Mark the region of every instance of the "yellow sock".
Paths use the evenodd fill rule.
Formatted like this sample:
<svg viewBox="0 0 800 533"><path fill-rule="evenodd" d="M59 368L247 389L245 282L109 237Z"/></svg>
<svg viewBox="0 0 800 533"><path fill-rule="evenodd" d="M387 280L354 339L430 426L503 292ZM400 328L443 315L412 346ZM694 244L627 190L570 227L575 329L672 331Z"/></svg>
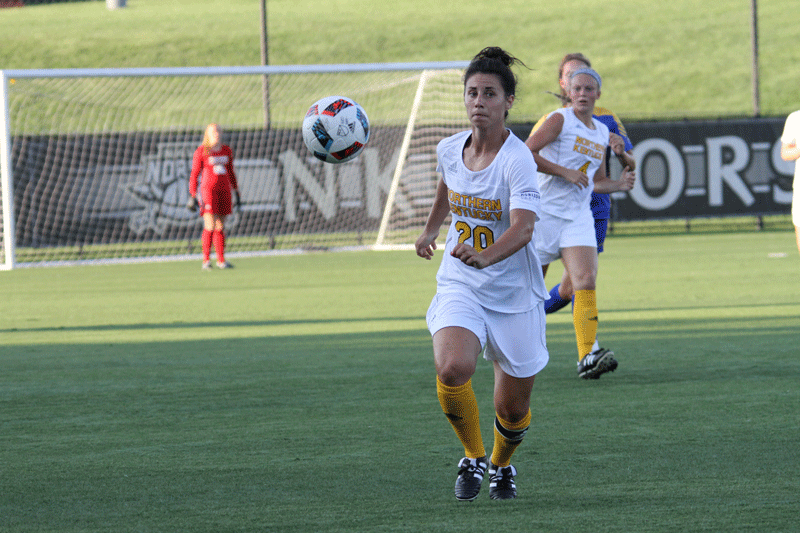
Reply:
<svg viewBox="0 0 800 533"><path fill-rule="evenodd" d="M575 292L574 301L573 319L576 336L579 360L591 352L597 334L598 326L598 316L595 290L580 290Z"/></svg>
<svg viewBox="0 0 800 533"><path fill-rule="evenodd" d="M477 402L471 384L471 380L463 385L456 387L450 387L443 384L437 377L437 393L441 407L451 424L456 434L465 448L465 455L470 458L478 458L486 455L482 439L479 422L479 412Z"/></svg>
<svg viewBox="0 0 800 533"><path fill-rule="evenodd" d="M524 418L516 423L511 423L496 417L494 431L494 443L491 462L498 467L505 467L509 465L513 454L518 445L521 443L529 427L531 419L530 409Z"/></svg>

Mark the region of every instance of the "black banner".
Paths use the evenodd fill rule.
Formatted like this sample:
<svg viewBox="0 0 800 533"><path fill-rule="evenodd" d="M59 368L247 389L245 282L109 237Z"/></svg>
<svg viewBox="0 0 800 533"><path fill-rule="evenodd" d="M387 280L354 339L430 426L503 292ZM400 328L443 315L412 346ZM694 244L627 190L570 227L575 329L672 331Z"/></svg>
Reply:
<svg viewBox="0 0 800 533"><path fill-rule="evenodd" d="M633 154L637 164L637 185L631 192L612 194L613 220L635 220L776 214L784 214L790 211L794 163L780 159L780 138L786 118L755 118L728 120L625 124L634 148ZM514 129L520 137L526 138L531 128L530 124ZM622 170L616 160L612 160L611 178L617 177Z"/></svg>
<svg viewBox="0 0 800 533"><path fill-rule="evenodd" d="M203 227L200 217L186 209L193 153L203 140L199 133L171 132L144 133L140 132L74 136L25 136L12 139L16 240L17 246L63 246L196 238ZM234 164L240 186L242 205L226 222L226 229L236 235L312 234L339 231L377 231L405 131L399 128L374 128L369 144L356 160L339 165L325 164L313 157L304 146L300 130L225 131L225 141L235 152Z"/></svg>
<svg viewBox="0 0 800 533"><path fill-rule="evenodd" d="M202 140L198 132L138 132L75 136L25 136L12 139L17 246L56 246L196 238L201 230L201 220L185 208L193 152ZM780 140L784 118L627 124L627 129L634 146L638 180L633 192L612 194L614 221L742 215L785 214L790 210L794 165L780 159ZM377 231L403 140L404 128L376 127L364 152L354 161L340 165L324 164L312 157L304 147L299 130L226 131L226 141L234 150L243 206L225 225L236 235L274 235ZM435 135L409 157L396 197L396 212L413 226L424 220L435 190ZM519 137L526 138L532 125L518 124L511 127ZM620 175L619 163L613 160L612 177ZM438 128L435 133L442 138L451 130Z"/></svg>

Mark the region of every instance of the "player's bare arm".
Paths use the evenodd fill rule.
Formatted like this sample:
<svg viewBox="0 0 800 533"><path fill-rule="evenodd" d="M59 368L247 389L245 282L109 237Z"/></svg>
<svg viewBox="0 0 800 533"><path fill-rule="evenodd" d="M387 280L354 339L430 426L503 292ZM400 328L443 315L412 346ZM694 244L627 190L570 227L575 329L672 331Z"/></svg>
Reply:
<svg viewBox="0 0 800 533"><path fill-rule="evenodd" d="M418 256L428 260L432 259L434 250L437 248L435 241L439 234L440 228L449 212L448 189L444 182L440 177L437 187L436 195L424 229L422 233L418 238L415 244L416 252Z"/></svg>
<svg viewBox="0 0 800 533"><path fill-rule="evenodd" d="M796 143L782 143L781 148L781 158L785 161L795 161L800 158L800 147L798 147Z"/></svg>
<svg viewBox="0 0 800 533"><path fill-rule="evenodd" d="M610 131L609 146L623 167L629 167L633 172L636 168L636 164L630 152L625 151L625 142L623 137L613 132Z"/></svg>
<svg viewBox="0 0 800 533"><path fill-rule="evenodd" d="M496 242L479 253L474 247L464 243L457 244L451 251L451 255L469 266L481 269L506 259L528 244L532 238L536 216L534 212L522 209L513 209L510 213L510 226Z"/></svg>
<svg viewBox="0 0 800 533"><path fill-rule="evenodd" d="M605 161L600 167L594 177L594 193L609 194L614 192L629 191L635 186L635 172L628 167L624 167L619 179L615 180L608 178L605 173Z"/></svg>
<svg viewBox="0 0 800 533"><path fill-rule="evenodd" d="M539 154L540 150L549 144L556 140L562 129L564 121L564 117L559 113L552 113L545 122L524 142L531 150L538 169L540 172L563 178L569 182L582 188L589 185L589 179L587 175L579 170L567 168L550 161Z"/></svg>

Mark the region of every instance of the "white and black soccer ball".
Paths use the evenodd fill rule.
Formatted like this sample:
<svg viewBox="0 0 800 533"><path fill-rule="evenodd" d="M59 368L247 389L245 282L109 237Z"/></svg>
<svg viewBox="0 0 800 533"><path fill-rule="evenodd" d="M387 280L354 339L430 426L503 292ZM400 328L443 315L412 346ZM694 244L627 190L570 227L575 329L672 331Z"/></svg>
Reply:
<svg viewBox="0 0 800 533"><path fill-rule="evenodd" d="M362 107L350 98L339 96L328 96L317 101L309 109L303 122L302 131L304 142L313 155L324 162L337 164L348 161L356 157L367 143L370 133L369 121L366 113Z"/></svg>

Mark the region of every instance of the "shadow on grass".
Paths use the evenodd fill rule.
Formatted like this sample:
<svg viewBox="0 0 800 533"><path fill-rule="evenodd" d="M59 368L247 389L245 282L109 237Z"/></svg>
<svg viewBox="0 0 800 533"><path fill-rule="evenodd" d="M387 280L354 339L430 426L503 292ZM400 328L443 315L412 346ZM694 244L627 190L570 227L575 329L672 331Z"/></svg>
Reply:
<svg viewBox="0 0 800 533"><path fill-rule="evenodd" d="M425 321L425 316L407 316L403 317L374 317L352 318L306 319L291 320L235 321L183 322L160 323L116 324L103 325L69 326L37 327L23 327L0 329L0 333L25 332L39 333L65 331L106 331L129 330L157 330L230 327L254 327L271 326L335 324L403 321Z"/></svg>

